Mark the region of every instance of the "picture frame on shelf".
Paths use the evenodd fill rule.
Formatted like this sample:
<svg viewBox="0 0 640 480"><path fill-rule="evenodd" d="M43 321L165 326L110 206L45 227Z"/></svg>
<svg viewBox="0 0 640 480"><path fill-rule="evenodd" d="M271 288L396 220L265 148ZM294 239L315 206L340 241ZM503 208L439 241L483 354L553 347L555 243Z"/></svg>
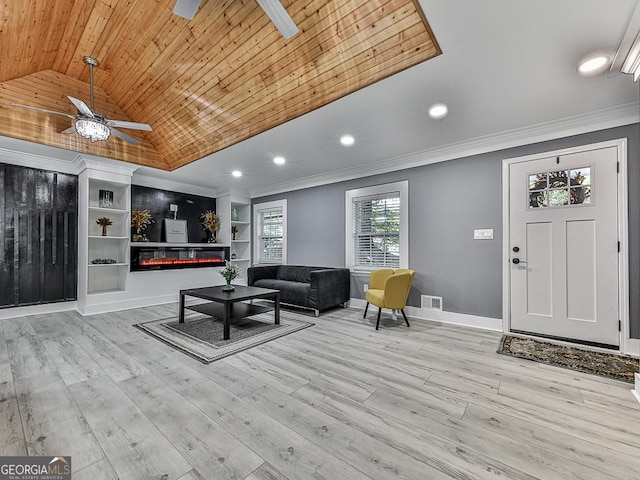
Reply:
<svg viewBox="0 0 640 480"><path fill-rule="evenodd" d="M99 192L98 206L101 208L114 208L114 192L110 190L100 189Z"/></svg>

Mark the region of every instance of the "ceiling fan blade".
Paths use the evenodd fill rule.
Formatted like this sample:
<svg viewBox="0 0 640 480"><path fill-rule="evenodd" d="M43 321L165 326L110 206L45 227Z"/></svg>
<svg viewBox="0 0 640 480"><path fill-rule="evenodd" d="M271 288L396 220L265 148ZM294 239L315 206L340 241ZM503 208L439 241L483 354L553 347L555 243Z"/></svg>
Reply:
<svg viewBox="0 0 640 480"><path fill-rule="evenodd" d="M75 126L72 126L68 128L60 132L60 133L64 134L68 134L77 133Z"/></svg>
<svg viewBox="0 0 640 480"><path fill-rule="evenodd" d="M69 96L68 95L69 100L73 103L81 114L91 118L95 118L94 114L90 109L83 101L73 97Z"/></svg>
<svg viewBox="0 0 640 480"><path fill-rule="evenodd" d="M115 136L132 144L137 145L141 142L133 138L114 128L110 128L112 134Z"/></svg>
<svg viewBox="0 0 640 480"><path fill-rule="evenodd" d="M192 20L197 12L199 7L201 3L201 0L176 0L175 7L174 5L173 13L188 20Z"/></svg>
<svg viewBox="0 0 640 480"><path fill-rule="evenodd" d="M66 113L49 110L37 107L30 106L26 105L12 103L9 105L13 106L28 109L39 111L52 114L62 115L70 118L75 119L76 117L70 114Z"/></svg>
<svg viewBox="0 0 640 480"><path fill-rule="evenodd" d="M126 121L114 120L107 120L107 123L111 126L116 126L116 127L132 129L148 131L154 131L150 125L146 124Z"/></svg>
<svg viewBox="0 0 640 480"><path fill-rule="evenodd" d="M262 8L281 33L285 39L289 39L300 31L284 7L279 0L256 0L257 2Z"/></svg>

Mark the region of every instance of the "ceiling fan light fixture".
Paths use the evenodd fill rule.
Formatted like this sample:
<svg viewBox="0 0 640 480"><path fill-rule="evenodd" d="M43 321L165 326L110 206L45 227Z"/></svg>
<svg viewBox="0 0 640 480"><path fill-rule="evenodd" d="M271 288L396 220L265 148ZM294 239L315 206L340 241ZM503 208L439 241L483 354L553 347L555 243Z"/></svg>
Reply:
<svg viewBox="0 0 640 480"><path fill-rule="evenodd" d="M109 137L111 132L108 126L94 119L81 118L76 120L75 125L76 132L83 137L88 139L94 142L107 140Z"/></svg>

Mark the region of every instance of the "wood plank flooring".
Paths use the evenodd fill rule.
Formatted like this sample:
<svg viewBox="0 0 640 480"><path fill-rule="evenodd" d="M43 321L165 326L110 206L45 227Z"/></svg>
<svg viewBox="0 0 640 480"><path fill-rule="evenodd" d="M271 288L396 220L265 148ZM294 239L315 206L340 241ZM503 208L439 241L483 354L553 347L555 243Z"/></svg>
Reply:
<svg viewBox="0 0 640 480"><path fill-rule="evenodd" d="M317 325L206 366L132 327L137 322L176 315L176 304L84 317L74 312L1 320L0 327L0 455L71 455L75 480L368 480L511 479L640 480L640 406L632 396L629 384L497 355L498 333L414 320L409 328L385 315L379 332L374 330L374 316L365 321L359 309L337 309L309 319Z"/></svg>

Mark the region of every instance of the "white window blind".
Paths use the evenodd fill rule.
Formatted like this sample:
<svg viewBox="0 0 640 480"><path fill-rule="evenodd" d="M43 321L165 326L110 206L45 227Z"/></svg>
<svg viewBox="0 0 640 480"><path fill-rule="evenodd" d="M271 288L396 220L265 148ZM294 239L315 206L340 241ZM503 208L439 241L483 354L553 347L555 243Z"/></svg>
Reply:
<svg viewBox="0 0 640 480"><path fill-rule="evenodd" d="M283 263L284 224L284 216L282 207L276 207L257 210L257 221L258 263Z"/></svg>
<svg viewBox="0 0 640 480"><path fill-rule="evenodd" d="M401 230L400 213L400 191L395 191L364 197L354 197L352 202L353 214L353 266L364 268L376 267L399 268L400 264L400 234Z"/></svg>

